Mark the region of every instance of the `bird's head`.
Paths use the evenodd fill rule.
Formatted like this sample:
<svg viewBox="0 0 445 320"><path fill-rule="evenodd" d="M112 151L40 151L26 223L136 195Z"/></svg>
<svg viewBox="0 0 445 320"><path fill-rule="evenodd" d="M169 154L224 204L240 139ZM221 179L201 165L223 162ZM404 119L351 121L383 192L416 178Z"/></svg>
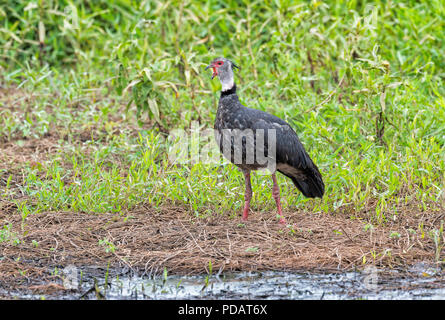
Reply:
<svg viewBox="0 0 445 320"><path fill-rule="evenodd" d="M239 68L238 66L228 59L223 57L219 57L214 59L206 68L206 70L210 68L213 70L212 79L217 75L222 85L222 91L228 90L232 88L234 84L234 77L233 72L234 68Z"/></svg>

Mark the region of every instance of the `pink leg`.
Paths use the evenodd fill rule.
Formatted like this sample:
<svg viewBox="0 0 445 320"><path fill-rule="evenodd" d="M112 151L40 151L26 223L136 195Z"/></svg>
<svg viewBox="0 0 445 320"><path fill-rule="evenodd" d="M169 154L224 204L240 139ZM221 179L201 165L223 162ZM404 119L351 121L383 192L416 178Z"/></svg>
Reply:
<svg viewBox="0 0 445 320"><path fill-rule="evenodd" d="M252 193L250 177L250 171L246 170L244 171L243 171L245 179L245 204L243 212L242 219L243 221L247 221L250 208L250 202L252 197Z"/></svg>
<svg viewBox="0 0 445 320"><path fill-rule="evenodd" d="M276 202L278 213L279 217L280 215L280 219L279 223L282 224L286 224L286 222L282 214L282 210L280 200L280 192L275 173L273 173L272 176L273 181L273 185L272 194Z"/></svg>

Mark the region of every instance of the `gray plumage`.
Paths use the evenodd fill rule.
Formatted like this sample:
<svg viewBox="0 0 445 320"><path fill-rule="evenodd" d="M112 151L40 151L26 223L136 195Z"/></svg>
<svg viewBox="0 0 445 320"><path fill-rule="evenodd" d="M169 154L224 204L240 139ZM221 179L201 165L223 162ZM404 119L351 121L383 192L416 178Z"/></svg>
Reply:
<svg viewBox="0 0 445 320"><path fill-rule="evenodd" d="M256 170L265 167L264 163L258 163L256 149L261 148L265 156L276 162L276 170L280 172L291 179L296 187L307 197L322 197L324 193L324 185L320 171L309 156L292 127L282 119L263 111L246 107L241 104L236 93L236 86L233 80L233 68L237 66L229 60L221 57L214 59L209 66L214 70L213 77L218 76L223 88L219 102L214 127L217 132L217 138L221 152L226 151L225 156L232 162L243 170ZM253 140L242 136L242 147L239 151L242 155L242 161L235 162L234 155L237 149L234 142L238 138L233 133L228 137L226 132L234 129L243 130L250 129L254 135ZM276 138L275 155L270 150L269 140L266 133L270 129L275 130ZM253 163L246 158L249 150L255 155ZM227 154L227 149L223 150L223 143L229 143L231 155ZM264 132L264 142L257 143L257 137Z"/></svg>

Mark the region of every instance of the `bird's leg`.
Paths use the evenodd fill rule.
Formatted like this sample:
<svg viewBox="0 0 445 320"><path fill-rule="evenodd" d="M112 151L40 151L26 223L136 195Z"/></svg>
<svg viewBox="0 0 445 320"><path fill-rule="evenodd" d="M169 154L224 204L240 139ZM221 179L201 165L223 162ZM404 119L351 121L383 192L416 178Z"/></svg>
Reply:
<svg viewBox="0 0 445 320"><path fill-rule="evenodd" d="M278 213L279 217L280 215L280 219L279 223L281 224L285 224L286 222L282 214L282 210L280 200L280 192L276 177L275 173L273 173L272 176L273 181L273 185L272 194L276 202Z"/></svg>
<svg viewBox="0 0 445 320"><path fill-rule="evenodd" d="M250 171L248 170L243 170L244 175L245 179L245 204L243 212L242 219L243 221L247 221L250 208L250 203L252 196L252 192L250 176Z"/></svg>

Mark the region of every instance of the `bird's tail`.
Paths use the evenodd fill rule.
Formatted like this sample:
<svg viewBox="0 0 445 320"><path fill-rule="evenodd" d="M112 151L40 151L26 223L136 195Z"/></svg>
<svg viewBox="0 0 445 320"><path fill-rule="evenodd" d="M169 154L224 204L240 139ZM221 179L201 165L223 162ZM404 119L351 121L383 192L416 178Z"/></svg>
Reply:
<svg viewBox="0 0 445 320"><path fill-rule="evenodd" d="M296 187L300 190L305 197L313 198L317 197L322 198L324 191L325 187L322 178L321 174L316 167L304 172L304 178L300 177L296 177L280 171L282 173L291 179Z"/></svg>

